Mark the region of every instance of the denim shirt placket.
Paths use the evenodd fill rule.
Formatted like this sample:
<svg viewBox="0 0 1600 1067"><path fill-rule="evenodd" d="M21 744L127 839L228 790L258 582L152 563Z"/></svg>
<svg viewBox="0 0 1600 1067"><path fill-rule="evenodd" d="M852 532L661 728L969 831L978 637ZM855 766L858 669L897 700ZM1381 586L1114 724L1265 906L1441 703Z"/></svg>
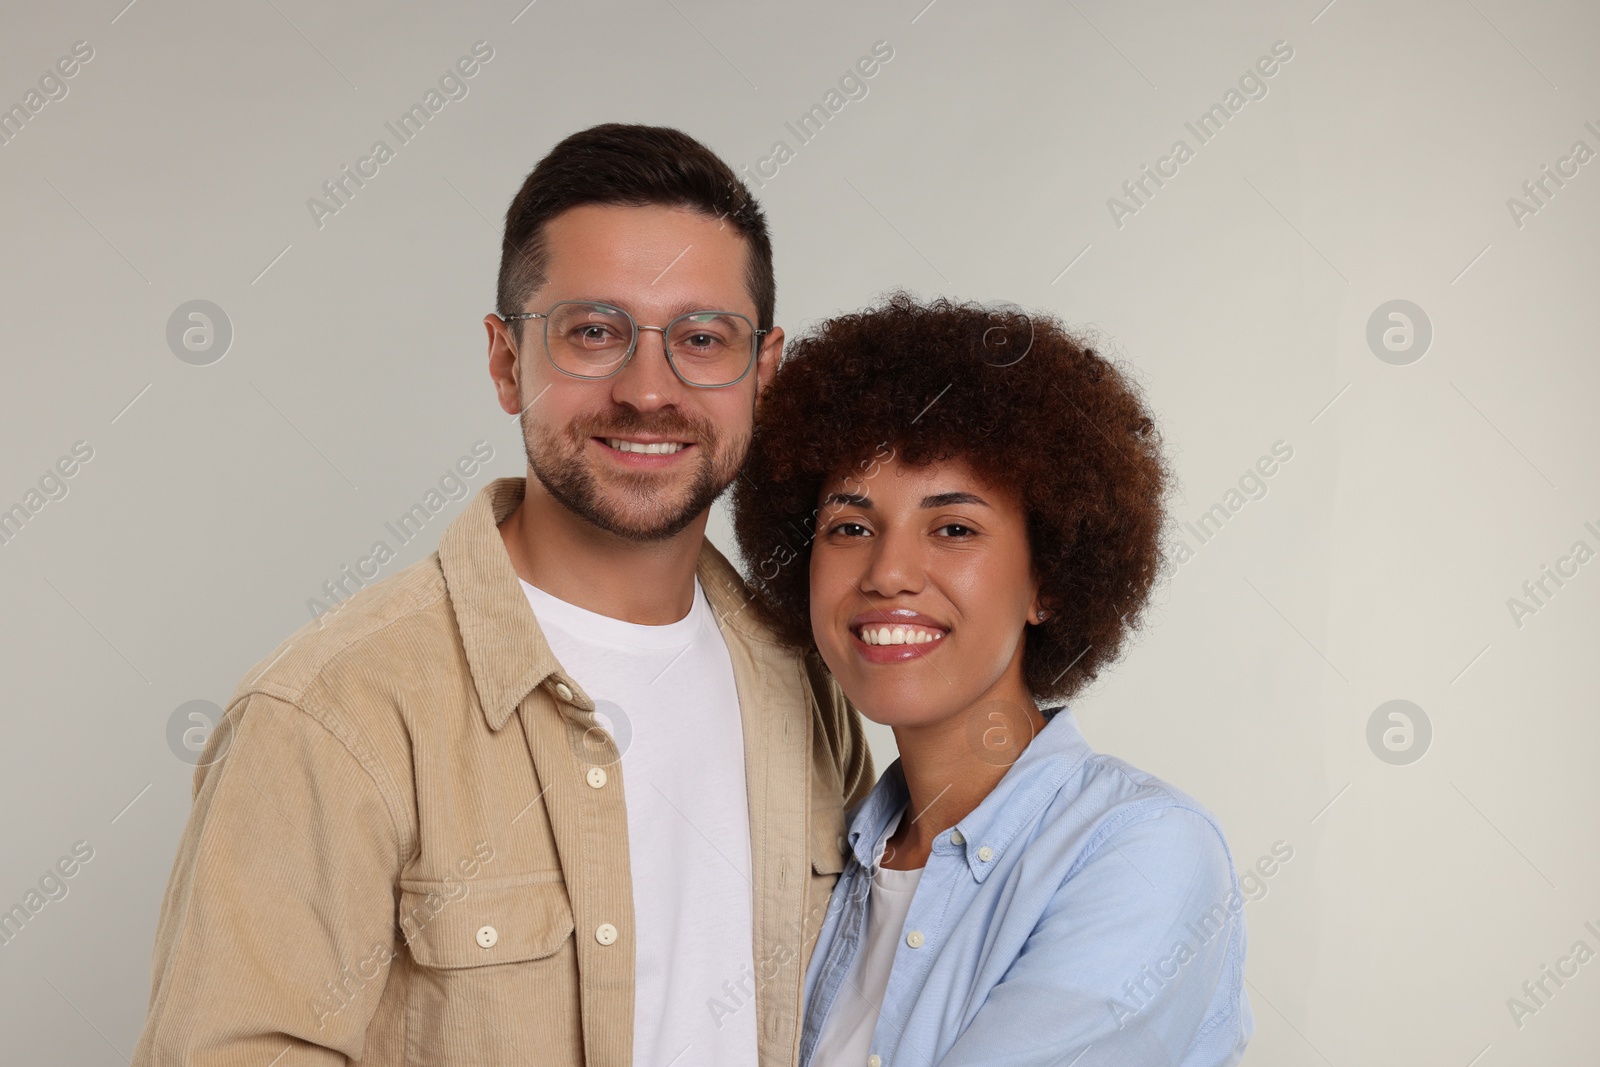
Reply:
<svg viewBox="0 0 1600 1067"><path fill-rule="evenodd" d="M884 1000L874 1029L870 1052L878 1056L881 1067L890 1067L897 1056L904 1026L927 978L941 941L944 919L961 877L967 874L964 846L949 843L948 832L935 842L916 887L904 924L895 944L895 952ZM905 937L912 931L921 932L923 939L919 947L911 948Z"/></svg>
<svg viewBox="0 0 1600 1067"><path fill-rule="evenodd" d="M866 928L868 896L871 884L870 874L852 857L835 890L835 899L843 894L843 911L832 938L827 945L815 995L819 1010L806 1013L799 1058L800 1067L808 1067L836 997L853 964Z"/></svg>
<svg viewBox="0 0 1600 1067"><path fill-rule="evenodd" d="M965 843L958 845L950 840L948 830L937 839L919 880L901 934L897 938L887 991L899 991L894 1000L885 999L874 1027L871 1049L885 1067L891 1063L890 1043L897 1049L901 1029L926 976L940 941L944 919L961 874L970 874ZM867 929L870 895L876 868L868 869L852 858L838 889L844 894L844 909L833 940L827 947L817 989L818 1010L812 1014L803 1039L800 1064L809 1067L835 999L855 962ZM912 930L924 935L921 946L911 949L904 936Z"/></svg>

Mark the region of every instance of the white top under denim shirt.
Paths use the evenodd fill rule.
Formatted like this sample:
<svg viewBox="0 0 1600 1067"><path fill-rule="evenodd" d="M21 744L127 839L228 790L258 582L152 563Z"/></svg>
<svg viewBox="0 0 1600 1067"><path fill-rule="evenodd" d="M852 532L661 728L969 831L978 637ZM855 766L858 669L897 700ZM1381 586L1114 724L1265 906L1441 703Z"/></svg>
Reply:
<svg viewBox="0 0 1600 1067"><path fill-rule="evenodd" d="M882 1001L892 972L898 945L923 869L901 870L884 867L881 861L888 839L908 812L904 805L896 815L887 822L873 849L874 862L863 942L834 999L815 1046L813 1067L860 1067L867 1062Z"/></svg>
<svg viewBox="0 0 1600 1067"><path fill-rule="evenodd" d="M1246 943L1242 896L1227 843L1215 817L1186 794L1143 771L1089 748L1069 709L1044 709L1048 721L979 807L935 838L898 939L865 1067L1110 1067L1232 1067L1256 1028L1242 982ZM898 759L847 817L850 849L806 975L800 1066L812 1067L825 1022L865 938L879 841L910 799Z"/></svg>

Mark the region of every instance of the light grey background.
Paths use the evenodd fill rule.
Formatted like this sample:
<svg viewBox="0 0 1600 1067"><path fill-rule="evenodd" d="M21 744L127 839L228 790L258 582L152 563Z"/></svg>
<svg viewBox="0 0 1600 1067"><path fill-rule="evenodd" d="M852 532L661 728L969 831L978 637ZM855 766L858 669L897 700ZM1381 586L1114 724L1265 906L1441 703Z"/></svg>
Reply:
<svg viewBox="0 0 1600 1067"><path fill-rule="evenodd" d="M760 5L694 0L385 5L151 0L25 5L9 0L0 37L0 106L18 102L81 39L94 55L0 152L1 508L16 504L78 440L94 455L0 552L5 833L0 910L14 906L78 840L95 855L0 953L0 1022L8 1062L118 1064L131 1050L143 1020L158 907L190 800L192 769L169 749L168 721L185 701L224 702L243 673L308 616L307 600L358 558L479 439L496 455L470 486L523 470L516 427L493 403L480 318L492 306L501 214L533 162L567 132L608 119L678 125L752 169L782 138L795 153L758 192L775 227L781 324L794 331L893 287L1043 308L1094 334L1141 376L1185 487L1174 519L1194 522L1279 440L1294 454L1161 589L1146 635L1075 707L1090 741L1178 784L1220 815L1241 870L1284 841L1294 852L1250 905L1248 980L1259 1029L1245 1062L1259 1065L1580 1064L1600 1053L1600 960L1588 962L1519 1026L1506 1003L1581 940L1600 952L1600 786L1595 671L1600 563L1589 561L1520 620L1507 602L1580 540L1600 551L1592 312L1600 231L1600 161L1589 162L1520 226L1507 201L1581 141L1600 151L1595 6L1486 0L978 4L956 0ZM377 139L480 39L494 58L335 215L315 223L306 202ZM168 316L196 298L222 307L235 333L223 359L195 367L168 349ZM1366 341L1369 316L1389 300L1413 301L1432 323L1431 347L1408 366L1381 361ZM1393 698L1419 705L1434 731L1424 758L1395 766L1368 746L1368 718ZM808 145L786 130L880 40L894 56ZM1185 129L1281 40L1294 54L1206 145ZM1107 202L1181 137L1195 155L1119 227ZM423 557L462 504L454 501L382 574ZM892 759L892 738L874 735L880 767Z"/></svg>

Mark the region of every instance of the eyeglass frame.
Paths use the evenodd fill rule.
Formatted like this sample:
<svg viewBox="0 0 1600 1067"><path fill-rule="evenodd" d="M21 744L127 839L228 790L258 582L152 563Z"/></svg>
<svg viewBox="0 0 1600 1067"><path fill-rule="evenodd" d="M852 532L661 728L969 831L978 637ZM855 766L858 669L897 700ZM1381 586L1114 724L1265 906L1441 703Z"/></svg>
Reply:
<svg viewBox="0 0 1600 1067"><path fill-rule="evenodd" d="M535 319L546 319L545 331L542 339L548 363L559 372L582 381L601 381L616 376L630 363L637 350L641 333L646 330L653 330L662 334L664 355L672 372L684 385L700 389L717 389L730 387L742 381L758 363L763 337L772 332L772 328L753 330L750 360L737 378L725 383L710 385L689 381L676 366L670 346L667 342L668 331L682 319L700 315L736 315L755 326L749 316L728 310L704 309L686 312L675 317L665 326L641 325L628 309L602 301L592 300L559 300L544 313L526 312L504 316L503 321L508 322ZM548 319L555 309L566 304L585 304L614 309L627 317L633 327L632 338L627 351L614 370L602 375L584 375L569 371L557 364L550 350L548 340Z"/></svg>

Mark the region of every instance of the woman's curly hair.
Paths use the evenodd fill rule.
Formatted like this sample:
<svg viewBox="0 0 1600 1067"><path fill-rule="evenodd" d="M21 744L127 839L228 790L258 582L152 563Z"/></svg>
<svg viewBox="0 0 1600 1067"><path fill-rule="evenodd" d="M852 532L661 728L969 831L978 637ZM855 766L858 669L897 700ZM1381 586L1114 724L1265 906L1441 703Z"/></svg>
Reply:
<svg viewBox="0 0 1600 1067"><path fill-rule="evenodd" d="M1171 480L1158 432L1135 383L1049 316L939 299L923 305L904 292L891 293L879 306L829 319L792 344L762 399L747 464L733 494L734 530L762 613L783 639L801 648L814 648L809 615L809 560L823 482L890 455L913 466L949 459L966 460L981 477L1016 494L1024 509L1032 561L1042 599L1056 610L1045 623L1027 627L1024 661L1025 680L1037 700L1065 700L1076 694L1121 652L1125 638L1137 627L1162 566L1161 542L1165 496Z"/></svg>

